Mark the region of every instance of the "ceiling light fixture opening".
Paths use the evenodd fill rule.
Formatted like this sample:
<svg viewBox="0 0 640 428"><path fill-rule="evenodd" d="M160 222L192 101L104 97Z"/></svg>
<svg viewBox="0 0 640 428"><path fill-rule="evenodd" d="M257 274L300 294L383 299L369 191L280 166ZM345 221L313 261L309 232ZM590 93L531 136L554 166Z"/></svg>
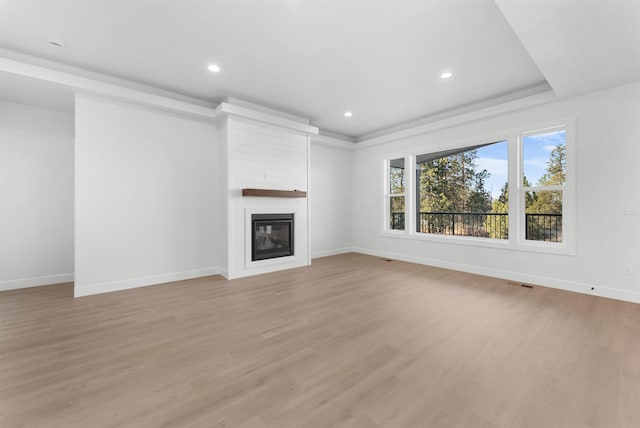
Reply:
<svg viewBox="0 0 640 428"><path fill-rule="evenodd" d="M346 111L344 114L345 117L352 117L353 113L350 111Z"/></svg>
<svg viewBox="0 0 640 428"><path fill-rule="evenodd" d="M445 72L440 75L441 80L442 79L448 79L453 76L452 72Z"/></svg>
<svg viewBox="0 0 640 428"><path fill-rule="evenodd" d="M217 73L221 71L221 68L218 66L214 64L210 64L208 67L208 69L209 71Z"/></svg>

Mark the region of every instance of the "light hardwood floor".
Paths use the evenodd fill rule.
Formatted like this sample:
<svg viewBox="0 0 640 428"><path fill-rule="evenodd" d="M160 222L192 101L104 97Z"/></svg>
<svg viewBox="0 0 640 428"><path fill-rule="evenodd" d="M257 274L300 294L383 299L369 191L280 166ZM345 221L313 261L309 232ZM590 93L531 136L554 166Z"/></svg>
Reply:
<svg viewBox="0 0 640 428"><path fill-rule="evenodd" d="M538 287L528 289L501 280L356 254L314 259L314 266L231 281L213 277L73 299L72 283L0 293L0 427L32 426L45 427L298 427L640 427L640 305Z"/></svg>

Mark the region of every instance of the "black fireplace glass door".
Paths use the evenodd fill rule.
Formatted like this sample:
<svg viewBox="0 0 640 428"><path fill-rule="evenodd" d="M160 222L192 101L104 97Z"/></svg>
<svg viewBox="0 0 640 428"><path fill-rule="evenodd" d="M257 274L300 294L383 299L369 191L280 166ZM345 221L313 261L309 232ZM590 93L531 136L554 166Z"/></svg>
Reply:
<svg viewBox="0 0 640 428"><path fill-rule="evenodd" d="M293 214L252 214L252 261L288 256L293 255Z"/></svg>

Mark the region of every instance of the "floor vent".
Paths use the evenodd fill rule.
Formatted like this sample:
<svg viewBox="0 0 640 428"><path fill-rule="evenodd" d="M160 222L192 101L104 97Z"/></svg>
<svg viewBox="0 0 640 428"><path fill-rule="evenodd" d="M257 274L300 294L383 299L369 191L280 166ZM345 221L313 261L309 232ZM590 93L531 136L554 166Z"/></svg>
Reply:
<svg viewBox="0 0 640 428"><path fill-rule="evenodd" d="M507 283L510 285L518 285L525 288L533 289L534 287L533 285L521 283L509 281Z"/></svg>

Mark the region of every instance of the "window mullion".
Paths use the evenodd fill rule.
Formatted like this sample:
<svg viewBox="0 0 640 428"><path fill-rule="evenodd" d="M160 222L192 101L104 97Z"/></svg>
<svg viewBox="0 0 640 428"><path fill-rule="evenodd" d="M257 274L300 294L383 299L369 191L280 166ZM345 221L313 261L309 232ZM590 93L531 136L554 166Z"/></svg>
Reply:
<svg viewBox="0 0 640 428"><path fill-rule="evenodd" d="M405 231L412 235L415 234L416 226L416 214L415 210L416 202L415 200L416 178L415 156L407 156L405 159L406 164L405 177L406 182L405 191Z"/></svg>
<svg viewBox="0 0 640 428"><path fill-rule="evenodd" d="M509 230L508 234L509 238L509 243L514 246L518 244L520 239L522 223L520 213L524 210L523 206L524 198L520 195L524 193L521 188L522 184L520 179L522 167L521 161L522 157L519 139L517 132L511 132L508 139L509 143L508 158L508 172L509 194Z"/></svg>
<svg viewBox="0 0 640 428"><path fill-rule="evenodd" d="M543 186L530 186L524 187L523 185L523 190L524 192L535 191L560 191L564 190L566 186L564 185L545 185Z"/></svg>

